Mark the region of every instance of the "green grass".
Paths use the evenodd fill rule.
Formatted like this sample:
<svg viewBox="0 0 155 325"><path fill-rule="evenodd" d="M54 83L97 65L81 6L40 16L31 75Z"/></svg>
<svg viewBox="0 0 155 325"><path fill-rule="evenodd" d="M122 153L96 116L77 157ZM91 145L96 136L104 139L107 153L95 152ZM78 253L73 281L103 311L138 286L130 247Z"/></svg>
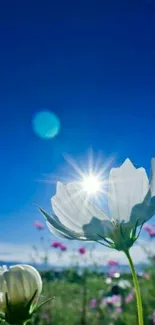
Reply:
<svg viewBox="0 0 155 325"><path fill-rule="evenodd" d="M49 324L60 325L72 325L76 324L87 325L102 325L100 324L109 325L137 325L137 314L135 297L129 304L124 302L126 296L132 291L132 279L130 275L122 275L120 279L128 279L131 284L131 288L123 289L118 289L122 299L121 307L123 312L117 313L117 307L110 304L103 306L100 303L103 297L112 296L112 287L116 284L118 280L114 280L110 286L105 283L106 276L104 275L87 273L86 275L80 277L72 270L65 272L59 279L55 279L50 272L44 272L42 275L44 285L41 300L44 300L50 297L54 297L54 299L42 308L33 318L32 323L35 325ZM142 277L139 277L139 281L142 295L144 312L144 324L149 325L153 324L152 315L153 311L155 308L155 283L154 266L149 271L150 275L150 279L146 279ZM90 300L94 298L98 301L95 309L90 309ZM53 280L49 279L50 274Z"/></svg>

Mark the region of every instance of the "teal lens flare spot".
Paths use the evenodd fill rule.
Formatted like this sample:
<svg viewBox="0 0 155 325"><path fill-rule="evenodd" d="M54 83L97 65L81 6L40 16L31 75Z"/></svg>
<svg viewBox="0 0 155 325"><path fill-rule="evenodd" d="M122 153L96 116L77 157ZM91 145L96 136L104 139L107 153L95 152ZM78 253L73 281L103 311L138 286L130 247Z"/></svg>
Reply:
<svg viewBox="0 0 155 325"><path fill-rule="evenodd" d="M42 138L46 139L50 139L53 138L59 133L60 129L60 121L58 117L53 113L48 111L43 111L36 114L33 120L33 127L36 134Z"/></svg>

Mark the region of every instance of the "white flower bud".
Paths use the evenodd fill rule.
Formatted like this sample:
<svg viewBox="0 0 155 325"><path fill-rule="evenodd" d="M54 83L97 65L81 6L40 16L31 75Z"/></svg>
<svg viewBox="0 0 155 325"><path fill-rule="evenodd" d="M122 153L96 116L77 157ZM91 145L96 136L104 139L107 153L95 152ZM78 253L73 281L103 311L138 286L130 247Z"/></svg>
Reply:
<svg viewBox="0 0 155 325"><path fill-rule="evenodd" d="M28 318L32 312L37 302L42 290L42 281L38 271L34 268L28 265L16 265L7 269L3 267L0 271L0 312L3 312L5 315L5 319L11 324L20 323Z"/></svg>

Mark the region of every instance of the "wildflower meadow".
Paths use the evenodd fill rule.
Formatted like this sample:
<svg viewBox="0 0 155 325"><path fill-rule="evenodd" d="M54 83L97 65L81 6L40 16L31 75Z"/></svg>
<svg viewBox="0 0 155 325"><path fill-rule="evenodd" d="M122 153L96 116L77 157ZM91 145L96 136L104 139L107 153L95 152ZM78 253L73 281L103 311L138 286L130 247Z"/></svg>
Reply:
<svg viewBox="0 0 155 325"><path fill-rule="evenodd" d="M43 281L43 290L41 299L54 297L48 303L44 305L32 319L33 324L71 324L78 324L85 325L89 324L98 325L103 324L120 325L133 324L137 325L137 310L135 290L131 273L129 268L124 271L123 266L119 263L117 259L109 259L107 254L105 254L105 270L100 269L93 255L93 250L88 247L90 245L80 245L75 252L71 252L70 266L63 269L55 268L56 269L41 270L41 274ZM155 294L154 290L155 284L155 257L153 251L147 251L147 263L142 266L141 269L137 269L137 275L141 293L143 308L144 320L144 324L149 325L155 324ZM55 251L58 257L64 259L64 257L61 253L62 241L55 240L50 243L50 248ZM153 233L155 229L154 225L145 224L142 229L148 236ZM87 260L86 256L92 256L91 267L84 263L81 265L81 259ZM67 254L69 247L66 242L65 250L62 254ZM72 254L76 255L77 260L73 264Z"/></svg>
<svg viewBox="0 0 155 325"><path fill-rule="evenodd" d="M70 252L70 266L61 269L57 267L53 268L47 267L44 263L44 269L40 270L40 274L43 282L43 290L39 301L49 300L38 312L34 314L31 320L32 324L77 324L85 325L90 324L114 324L122 325L131 324L137 324L137 311L135 290L131 274L129 268L124 271L123 266L115 259L109 259L105 253L105 269L103 270L99 267L93 255L93 249L84 244L79 246L76 251ZM150 325L155 324L155 295L154 291L155 281L155 258L153 252L148 253L148 262L139 271L137 268L137 273L138 281L140 286L143 306L144 320L144 324ZM65 244L60 240L55 240L50 243L49 248L56 253L57 257L60 261L59 266L65 258L63 254L67 254L70 249L69 245ZM150 236L155 229L154 225L145 224L143 231ZM38 232L38 236L44 236L44 225L38 227L37 222L34 225ZM86 265L87 256L91 256L91 267ZM48 262L48 258L42 256L43 260ZM73 253L76 257L73 263ZM81 267L82 258L84 262ZM35 260L32 261L35 265Z"/></svg>
<svg viewBox="0 0 155 325"><path fill-rule="evenodd" d="M36 1L9 0L0 2L0 184L0 325L155 325L155 0L66 0L52 0Z"/></svg>
<svg viewBox="0 0 155 325"><path fill-rule="evenodd" d="M70 325L79 324L83 325L92 324L116 324L121 325L136 324L140 325L155 324L155 295L154 291L155 281L155 254L147 248L141 247L147 255L147 262L140 267L134 262L130 250L132 246L136 245L142 230L152 241L155 236L155 225L147 222L154 216L155 206L155 157L151 163L151 174L149 182L144 168L136 168L128 158L120 167L110 169L108 194L111 217L91 203L90 194L96 194L100 189L101 184L97 178L87 177L84 181L66 184L58 183L56 193L52 198L52 207L54 212L50 216L40 207L40 211L45 218L46 224L35 219L34 226L40 238L40 247L32 246L32 265L19 264L8 267L3 265L0 270L0 322L15 325L23 325L29 322L33 324L63 324ZM44 233L46 225L57 238L49 243ZM126 257L128 264L126 271L116 257L120 255ZM78 240L78 246L73 248L68 244L72 240ZM55 257L55 265L51 266L50 261L51 251ZM103 252L96 249L96 244L107 248ZM113 258L110 258L110 250L114 251ZM38 266L38 258L41 258Z"/></svg>

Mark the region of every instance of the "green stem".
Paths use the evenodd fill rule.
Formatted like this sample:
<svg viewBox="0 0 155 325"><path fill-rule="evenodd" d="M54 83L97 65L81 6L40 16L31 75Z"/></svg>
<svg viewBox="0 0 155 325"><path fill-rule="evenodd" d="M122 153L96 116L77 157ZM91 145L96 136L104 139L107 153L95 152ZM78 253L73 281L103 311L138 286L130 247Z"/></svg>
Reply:
<svg viewBox="0 0 155 325"><path fill-rule="evenodd" d="M136 293L137 306L138 316L138 324L140 325L144 325L143 318L143 310L142 305L141 294L139 285L137 277L134 266L132 259L130 255L129 251L126 251L125 253L128 259L130 266L133 278L133 282L135 287Z"/></svg>

